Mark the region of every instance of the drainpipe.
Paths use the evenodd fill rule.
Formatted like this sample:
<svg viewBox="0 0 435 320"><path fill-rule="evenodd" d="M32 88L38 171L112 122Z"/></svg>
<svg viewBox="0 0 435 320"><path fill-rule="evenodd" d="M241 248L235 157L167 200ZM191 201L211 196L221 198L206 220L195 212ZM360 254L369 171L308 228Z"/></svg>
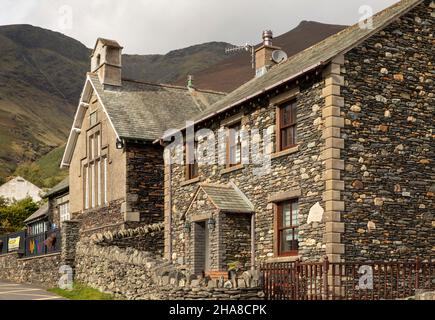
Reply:
<svg viewBox="0 0 435 320"><path fill-rule="evenodd" d="M253 213L251 217L251 270L255 270L255 265L256 261L255 256L255 235L256 237L255 228L255 213Z"/></svg>
<svg viewBox="0 0 435 320"><path fill-rule="evenodd" d="M168 196L169 194L168 204L169 208L168 209L168 215L169 213L168 220L169 230L168 232L169 244L168 248L169 252L169 261L172 262L172 250L173 252L172 245L172 167L171 162L169 156L168 171L169 169L168 178L169 183L168 188Z"/></svg>

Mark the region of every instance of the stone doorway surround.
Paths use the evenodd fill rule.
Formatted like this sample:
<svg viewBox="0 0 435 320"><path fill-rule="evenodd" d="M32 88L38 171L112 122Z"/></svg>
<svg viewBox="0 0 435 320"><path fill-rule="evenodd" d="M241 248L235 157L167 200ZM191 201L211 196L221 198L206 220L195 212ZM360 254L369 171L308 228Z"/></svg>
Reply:
<svg viewBox="0 0 435 320"><path fill-rule="evenodd" d="M189 238L187 242L188 246L184 252L185 258L184 260L194 274L198 274L222 271L226 271L228 263L237 260L239 248L242 253L241 255L245 261L248 254L250 259L254 249L252 245L253 230L251 222L254 211L252 204L240 191L234 184L201 184L192 198L191 204L182 217L185 222L187 236ZM204 242L208 233L208 243Z"/></svg>

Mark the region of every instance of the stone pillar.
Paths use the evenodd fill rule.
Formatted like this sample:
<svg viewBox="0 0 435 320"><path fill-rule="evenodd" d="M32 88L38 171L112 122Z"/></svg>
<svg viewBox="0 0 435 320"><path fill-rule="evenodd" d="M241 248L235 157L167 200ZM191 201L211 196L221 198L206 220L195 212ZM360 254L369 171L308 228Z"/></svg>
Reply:
<svg viewBox="0 0 435 320"><path fill-rule="evenodd" d="M325 103L322 112L322 116L324 127L322 138L324 141L324 148L322 151L322 159L325 163L323 179L325 183L325 190L323 194L323 200L325 204L325 211L324 215L325 227L324 242L326 246L326 255L329 262L340 262L344 260L342 256L345 252L345 246L341 242L341 237L345 229L344 224L341 220L341 214L345 208L345 204L342 198L342 191L344 191L344 182L342 179L342 172L344 169L344 161L341 157L341 152L344 148L344 140L341 136L341 130L344 126L344 118L341 114L341 108L344 107L344 99L341 95L341 88L344 84L344 78L341 74L341 69L344 64L344 55L339 55L332 60L325 70L323 74L325 81L324 87L322 93ZM328 276L328 280L329 286L334 285L335 295L341 295L340 289L341 276L336 273L332 273L334 266L330 266Z"/></svg>
<svg viewBox="0 0 435 320"><path fill-rule="evenodd" d="M341 243L341 234L344 233L344 223L341 222L341 212L345 209L341 193L344 189L344 182L341 176L344 169L344 160L341 159L341 150L344 149L344 140L341 136L341 130L344 126L344 118L341 114L341 109L344 105L344 99L341 95L341 88L344 84L344 79L341 73L341 68L344 63L344 56L340 55L335 58L327 67L324 72L325 84L322 94L325 100L324 106L322 110L322 115L324 126L322 137L324 141L324 148L322 152L322 159L325 164L323 179L325 183L325 191L323 195L323 200L325 204L325 212L324 216L325 226L324 242L326 246L326 254L330 262L340 262L344 253L344 244Z"/></svg>
<svg viewBox="0 0 435 320"><path fill-rule="evenodd" d="M80 232L80 225L79 221L63 221L61 229L61 264L70 266L74 270L75 266L75 262L76 246L77 243L80 239L79 230Z"/></svg>

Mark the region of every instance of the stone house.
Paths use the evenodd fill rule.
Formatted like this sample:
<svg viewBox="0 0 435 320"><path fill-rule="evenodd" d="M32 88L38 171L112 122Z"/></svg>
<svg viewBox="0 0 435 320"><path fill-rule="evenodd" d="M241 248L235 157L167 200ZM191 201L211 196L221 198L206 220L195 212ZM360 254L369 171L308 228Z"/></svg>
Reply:
<svg viewBox="0 0 435 320"><path fill-rule="evenodd" d="M412 259L417 255L427 260L435 248L434 189L434 137L433 133L434 97L433 37L435 9L434 1L403 0L373 16L373 20L352 26L279 63L274 63L271 57L278 48L273 46L270 32L263 33L264 45L256 49L256 77L227 95L195 118L194 125L181 128L183 148L165 141L168 152L165 157L165 256L174 263L182 265L196 274L227 271L229 264L239 263L246 269L264 262L304 260L318 261L326 255L331 262ZM243 133L259 144L268 167L253 161L254 151L242 138ZM162 136L161 141L176 137L170 134ZM201 144L223 152L212 152Z"/></svg>
<svg viewBox="0 0 435 320"><path fill-rule="evenodd" d="M70 220L69 207L69 179L65 177L65 179L48 191L47 193L43 194L43 198L48 201L24 221L28 235L36 235L52 229L60 228L63 221Z"/></svg>
<svg viewBox="0 0 435 320"><path fill-rule="evenodd" d="M146 83L122 78L122 48L116 41L98 38L91 56L91 71L86 76L84 87L63 157L61 166L69 168L69 204L72 219L81 221L81 233L112 231L124 228L134 228L141 224L149 224L163 221L163 147L152 143L168 128L180 127L186 119L192 118L222 97L222 93L200 90L191 87L180 87L169 85Z"/></svg>
<svg viewBox="0 0 435 320"><path fill-rule="evenodd" d="M0 186L0 197L2 197L9 201L17 200L18 201L25 199L27 197L31 197L34 202L37 202L41 200L41 196L42 190L37 186L21 177L18 176L10 180L4 184Z"/></svg>

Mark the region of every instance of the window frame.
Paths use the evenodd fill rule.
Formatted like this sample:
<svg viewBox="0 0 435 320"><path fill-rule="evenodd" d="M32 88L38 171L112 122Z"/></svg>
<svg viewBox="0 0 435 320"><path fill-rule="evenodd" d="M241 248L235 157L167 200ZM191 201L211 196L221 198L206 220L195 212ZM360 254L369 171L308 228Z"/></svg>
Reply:
<svg viewBox="0 0 435 320"><path fill-rule="evenodd" d="M285 101L278 104L276 108L276 146L277 152L284 151L295 147L298 145L297 138L297 127L298 123L297 119L298 111L298 101L295 97ZM282 132L289 129L293 129L293 139L292 143L285 146L283 146ZM283 114L284 110L288 107L292 108L291 112L294 112L293 118L294 122L287 124L283 124L284 119Z"/></svg>
<svg viewBox="0 0 435 320"><path fill-rule="evenodd" d="M199 165L195 155L195 152L197 147L197 143L198 142L194 141L193 145L193 149L191 145L192 144L186 143L184 147L185 153L185 180L188 181L196 179L199 177ZM189 159L192 152L193 152L193 157L194 163L189 163Z"/></svg>
<svg viewBox="0 0 435 320"><path fill-rule="evenodd" d="M240 120L227 125L225 128L226 130L226 167L229 168L236 167L242 164L242 143L240 135L240 133L242 129L242 124L241 120ZM239 153L239 162L232 162L232 158L231 149L232 147L235 148L236 153L235 154ZM234 143L234 137L229 133L234 132L234 131L235 126L239 128L237 136L238 140L237 143Z"/></svg>
<svg viewBox="0 0 435 320"><path fill-rule="evenodd" d="M297 198L291 199L275 203L275 235L276 233L275 242L275 255L278 257L290 257L299 255L299 236L298 239L298 243L297 250L293 250L282 252L282 236L283 232L287 230L293 230L293 238L295 233L299 235L300 224L299 221L299 202ZM282 226L283 216L283 209L285 204L290 204L290 226L285 226L287 227ZM298 225L293 225L293 204L297 203L298 205L297 216L298 214Z"/></svg>

